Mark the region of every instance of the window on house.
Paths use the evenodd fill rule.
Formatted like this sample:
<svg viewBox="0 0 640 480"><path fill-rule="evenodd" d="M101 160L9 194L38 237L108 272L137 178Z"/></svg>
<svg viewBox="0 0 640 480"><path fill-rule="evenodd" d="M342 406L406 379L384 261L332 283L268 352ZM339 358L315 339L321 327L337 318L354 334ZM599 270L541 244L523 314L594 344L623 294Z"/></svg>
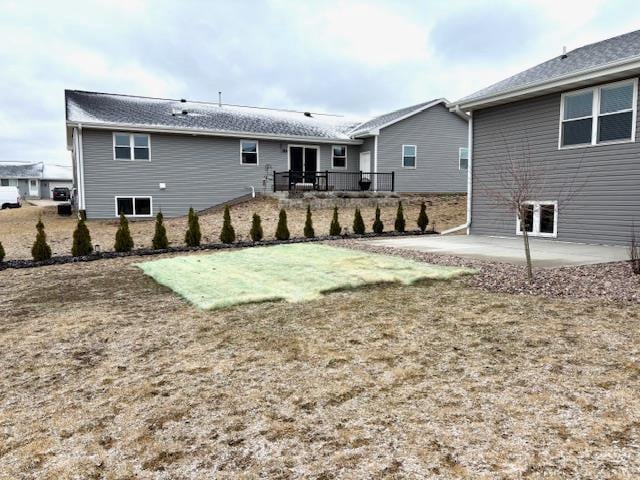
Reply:
<svg viewBox="0 0 640 480"><path fill-rule="evenodd" d="M634 120L636 112L636 102L637 80L633 80L605 85L562 95L561 106L561 131L560 146L565 147L587 145L596 145L602 143L621 141L635 141Z"/></svg>
<svg viewBox="0 0 640 480"><path fill-rule="evenodd" d="M0 186L9 186L9 180L7 179L0 179Z"/></svg>
<svg viewBox="0 0 640 480"><path fill-rule="evenodd" d="M403 145L403 162L402 164L403 168L416 168L416 159L417 147L414 145Z"/></svg>
<svg viewBox="0 0 640 480"><path fill-rule="evenodd" d="M152 197L116 197L116 215L118 216L123 213L128 216L152 216Z"/></svg>
<svg viewBox="0 0 640 480"><path fill-rule="evenodd" d="M462 170L468 170L469 150L467 147L462 147L460 148L459 149L459 169Z"/></svg>
<svg viewBox="0 0 640 480"><path fill-rule="evenodd" d="M242 140L240 141L241 149L241 164L254 165L258 164L258 141Z"/></svg>
<svg viewBox="0 0 640 480"><path fill-rule="evenodd" d="M557 237L557 211L558 207L556 201L545 202L531 201L525 203L522 216L522 221L517 218L517 234L521 235L525 230L530 236Z"/></svg>
<svg viewBox="0 0 640 480"><path fill-rule="evenodd" d="M623 84L618 86L604 87L600 88L600 103L598 121L598 142L602 142L620 140L627 140L632 138L633 105L634 89L634 84Z"/></svg>
<svg viewBox="0 0 640 480"><path fill-rule="evenodd" d="M332 168L347 168L347 146L333 146L332 151Z"/></svg>
<svg viewBox="0 0 640 480"><path fill-rule="evenodd" d="M114 133L113 137L114 147L114 158L117 160L150 160L150 140L149 135L145 134Z"/></svg>

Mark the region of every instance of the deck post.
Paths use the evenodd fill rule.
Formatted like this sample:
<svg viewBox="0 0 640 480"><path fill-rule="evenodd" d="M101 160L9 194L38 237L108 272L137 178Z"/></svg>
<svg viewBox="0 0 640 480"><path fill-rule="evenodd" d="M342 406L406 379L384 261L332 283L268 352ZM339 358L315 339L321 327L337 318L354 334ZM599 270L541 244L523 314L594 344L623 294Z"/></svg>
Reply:
<svg viewBox="0 0 640 480"><path fill-rule="evenodd" d="M391 190L392 192L395 191L395 171L392 171L391 174Z"/></svg>

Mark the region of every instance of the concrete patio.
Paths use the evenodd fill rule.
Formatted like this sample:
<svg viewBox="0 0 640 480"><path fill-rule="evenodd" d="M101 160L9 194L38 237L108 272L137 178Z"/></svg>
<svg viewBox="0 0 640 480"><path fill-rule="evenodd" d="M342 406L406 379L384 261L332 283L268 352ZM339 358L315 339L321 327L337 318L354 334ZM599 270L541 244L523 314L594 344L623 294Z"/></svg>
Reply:
<svg viewBox="0 0 640 480"><path fill-rule="evenodd" d="M525 264L523 241L521 237L512 237L474 236L455 235L447 236L434 235L384 239L367 241L368 244L389 247L486 260L493 260L516 264ZM626 247L581 244L542 239L530 239L531 249L534 266L543 267L553 267L569 265L595 264L628 260L628 252Z"/></svg>

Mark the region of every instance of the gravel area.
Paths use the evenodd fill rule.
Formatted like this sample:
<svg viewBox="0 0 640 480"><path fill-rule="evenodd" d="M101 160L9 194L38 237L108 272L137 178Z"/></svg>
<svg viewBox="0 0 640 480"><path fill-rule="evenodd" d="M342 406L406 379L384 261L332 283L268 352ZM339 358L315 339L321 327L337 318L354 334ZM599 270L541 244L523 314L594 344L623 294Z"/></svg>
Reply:
<svg viewBox="0 0 640 480"><path fill-rule="evenodd" d="M346 240L337 242L346 247L409 258L434 264L470 267L479 270L477 275L466 277L462 280L468 285L489 291L513 294L539 295L549 297L587 299L609 302L640 303L640 276L634 275L629 262L617 262L593 265L571 266L552 268L534 268L534 281L530 283L526 281L526 267L500 262L492 262L447 255L371 245L361 240Z"/></svg>

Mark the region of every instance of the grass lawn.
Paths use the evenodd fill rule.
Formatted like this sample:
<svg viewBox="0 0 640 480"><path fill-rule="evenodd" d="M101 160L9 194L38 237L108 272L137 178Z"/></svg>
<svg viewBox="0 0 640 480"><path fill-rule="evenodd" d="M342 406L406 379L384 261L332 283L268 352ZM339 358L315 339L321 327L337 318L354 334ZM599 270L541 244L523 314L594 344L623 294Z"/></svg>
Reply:
<svg viewBox="0 0 640 480"><path fill-rule="evenodd" d="M47 238L54 255L70 255L73 231L76 225L75 218L58 216L54 208L39 208L26 205L20 209L0 211L0 239L6 251L7 259L31 258L30 250L35 238L35 226L41 214L46 228ZM242 203L231 207L231 216L238 238L248 239L253 213L261 215L265 238L273 238L278 220L278 202L272 199L263 198ZM427 195L423 197L428 203L429 219L441 230L464 223L466 215L466 195ZM87 223L92 237L92 243L100 245L103 251L113 249L118 220L101 220L89 219ZM203 243L218 242L222 224L222 210L201 214L200 221ZM138 219L129 223L136 248L150 247L154 231L154 219ZM186 217L165 219L170 245L183 245L186 228ZM306 209L287 209L289 228L292 236L302 238ZM318 209L313 211L314 226L317 235L328 234L333 209ZM403 202L408 229L415 229L421 197L411 197ZM393 230L396 207L382 207L381 216L387 230ZM340 223L351 231L354 214L354 208L340 208ZM375 208L363 208L362 214L369 232L374 219Z"/></svg>
<svg viewBox="0 0 640 480"><path fill-rule="evenodd" d="M161 284L168 287L198 307L204 309L222 308L238 304L284 299L293 302L306 301L319 298L323 293L372 284L396 282L406 284L411 284L424 279L451 279L472 271L467 269L433 265L400 258L316 244L297 244L227 251L206 255L186 255L136 264L148 275Z"/></svg>
<svg viewBox="0 0 640 480"><path fill-rule="evenodd" d="M198 309L145 275L128 259L0 272L0 474L0 478L129 478L480 478L638 478L640 474L640 357L640 312L637 307L487 293L469 288L461 280L379 285L332 293L304 303L270 302L209 311Z"/></svg>

